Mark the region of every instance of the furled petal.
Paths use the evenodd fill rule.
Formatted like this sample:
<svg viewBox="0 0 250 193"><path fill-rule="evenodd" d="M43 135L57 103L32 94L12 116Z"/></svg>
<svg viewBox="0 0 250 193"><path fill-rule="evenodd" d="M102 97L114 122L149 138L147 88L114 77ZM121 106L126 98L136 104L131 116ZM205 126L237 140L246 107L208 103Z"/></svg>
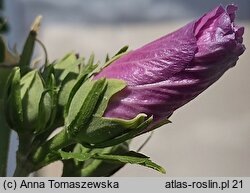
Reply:
<svg viewBox="0 0 250 193"><path fill-rule="evenodd" d="M224 72L235 65L239 55L243 53L245 49L242 36L245 28L234 25L235 14L237 7L233 5L229 5L226 10L220 6L203 16L199 19L190 23L176 31L125 55L108 66L95 76L95 79L102 77L121 79L127 82L127 87L116 95L112 97L105 112L105 117L112 117L128 119L135 117L138 113L145 113L150 116L153 115L156 123L168 117L178 108L182 106L194 98L222 76Z"/></svg>

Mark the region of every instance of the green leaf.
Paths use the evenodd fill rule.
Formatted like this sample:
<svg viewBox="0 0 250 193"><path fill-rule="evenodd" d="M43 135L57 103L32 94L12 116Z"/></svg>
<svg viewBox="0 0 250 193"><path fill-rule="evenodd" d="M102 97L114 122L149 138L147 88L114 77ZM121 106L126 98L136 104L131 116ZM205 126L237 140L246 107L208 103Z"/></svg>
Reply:
<svg viewBox="0 0 250 193"><path fill-rule="evenodd" d="M95 159L118 161L123 163L138 164L147 167L151 168L164 174L166 173L165 169L157 164L150 160L150 158L140 153L134 152L135 151L131 151L123 155L120 155L96 154L91 157Z"/></svg>
<svg viewBox="0 0 250 193"><path fill-rule="evenodd" d="M58 151L58 152L62 158L62 160L74 159L78 161L85 161L91 158L91 154L87 153L83 154L81 153L77 153L65 152L61 150Z"/></svg>
<svg viewBox="0 0 250 193"><path fill-rule="evenodd" d="M78 161L85 161L91 158L91 159L95 159L107 161L113 161L123 163L136 164L141 165L146 167L151 168L164 174L166 173L165 169L157 164L150 160L150 158L140 153L139 153L132 151L122 154L118 155L110 154L93 153L79 153L65 152L61 150L60 149L59 153L63 160L68 159L75 159Z"/></svg>
<svg viewBox="0 0 250 193"><path fill-rule="evenodd" d="M77 161L76 159L64 160L63 161L63 176L67 177L72 176L80 176L97 177L110 176L116 172L125 165L125 163L102 160L93 159L89 159L84 161ZM129 144L126 142L123 143L115 146L105 148L97 149L90 149L86 148L79 144L76 144L74 148L73 149L72 153L90 154L96 154L94 153L103 154L115 154L117 155L127 153L129 150ZM67 150L68 152L68 148L66 148Z"/></svg>

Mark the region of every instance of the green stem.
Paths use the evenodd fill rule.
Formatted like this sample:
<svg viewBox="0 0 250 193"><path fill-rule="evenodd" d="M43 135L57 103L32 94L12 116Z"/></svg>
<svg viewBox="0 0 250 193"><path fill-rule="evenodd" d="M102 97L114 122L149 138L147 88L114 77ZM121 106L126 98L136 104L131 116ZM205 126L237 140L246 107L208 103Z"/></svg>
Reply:
<svg viewBox="0 0 250 193"><path fill-rule="evenodd" d="M10 134L10 129L7 125L4 119L4 115L2 107L3 106L3 102L1 98L0 100L0 153L0 177L2 177L6 176L7 164L9 148Z"/></svg>
<svg viewBox="0 0 250 193"><path fill-rule="evenodd" d="M19 133L19 144L18 149L16 155L16 168L14 174L15 177L21 177L28 176L31 171L33 171L33 164L29 162L28 156L30 152L32 141L33 143L33 136L29 133Z"/></svg>
<svg viewBox="0 0 250 193"><path fill-rule="evenodd" d="M64 130L63 130L55 136L42 145L32 154L31 158L32 162L35 166L35 170L39 169L44 166L57 160L60 158L57 154L55 154L56 151L62 148L72 144L76 142L72 140L68 134L68 133L65 128Z"/></svg>
<svg viewBox="0 0 250 193"><path fill-rule="evenodd" d="M6 176L7 164L9 149L10 133L10 129L7 124L5 119L4 106L3 96L4 94L4 88L9 75L11 71L11 69L5 69L0 67L0 89L1 87L0 96L0 153L0 177L2 177Z"/></svg>
<svg viewBox="0 0 250 193"><path fill-rule="evenodd" d="M19 151L17 151L16 158L17 162L16 164L16 168L13 176L16 177L25 177L29 175L33 169L33 165L27 160L27 156L23 154Z"/></svg>

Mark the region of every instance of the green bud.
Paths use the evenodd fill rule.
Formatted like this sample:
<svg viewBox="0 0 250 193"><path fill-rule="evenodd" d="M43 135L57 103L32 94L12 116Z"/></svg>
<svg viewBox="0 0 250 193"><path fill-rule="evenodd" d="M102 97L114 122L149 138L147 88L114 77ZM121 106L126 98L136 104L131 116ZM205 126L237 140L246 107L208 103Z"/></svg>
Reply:
<svg viewBox="0 0 250 193"><path fill-rule="evenodd" d="M37 70L33 70L26 74L21 78L19 68L15 68L12 73L9 79L5 98L6 102L6 113L9 124L12 128L19 132L26 132L39 133L43 131L49 123L53 110L52 108L53 106L52 96L50 90L45 87L45 84L40 74Z"/></svg>

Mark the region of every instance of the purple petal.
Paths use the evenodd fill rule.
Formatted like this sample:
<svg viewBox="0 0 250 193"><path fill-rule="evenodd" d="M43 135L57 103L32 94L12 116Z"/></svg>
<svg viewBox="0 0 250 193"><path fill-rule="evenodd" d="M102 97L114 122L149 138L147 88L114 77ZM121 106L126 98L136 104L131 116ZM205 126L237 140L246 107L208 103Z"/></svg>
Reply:
<svg viewBox="0 0 250 193"><path fill-rule="evenodd" d="M234 24L235 14L237 7L233 5L228 5L225 11L224 7L219 6L196 21L190 23L178 30L138 49L129 53L105 68L93 78L97 79L103 77L126 80L128 86L123 90L111 98L111 100L105 112L105 117L112 117L130 119L141 113L145 113L150 116L153 115L155 123L168 117L178 108L182 106L197 96L222 76L224 72L235 65L239 55L243 53L245 49L242 38L244 31L244 27L239 27Z"/></svg>

